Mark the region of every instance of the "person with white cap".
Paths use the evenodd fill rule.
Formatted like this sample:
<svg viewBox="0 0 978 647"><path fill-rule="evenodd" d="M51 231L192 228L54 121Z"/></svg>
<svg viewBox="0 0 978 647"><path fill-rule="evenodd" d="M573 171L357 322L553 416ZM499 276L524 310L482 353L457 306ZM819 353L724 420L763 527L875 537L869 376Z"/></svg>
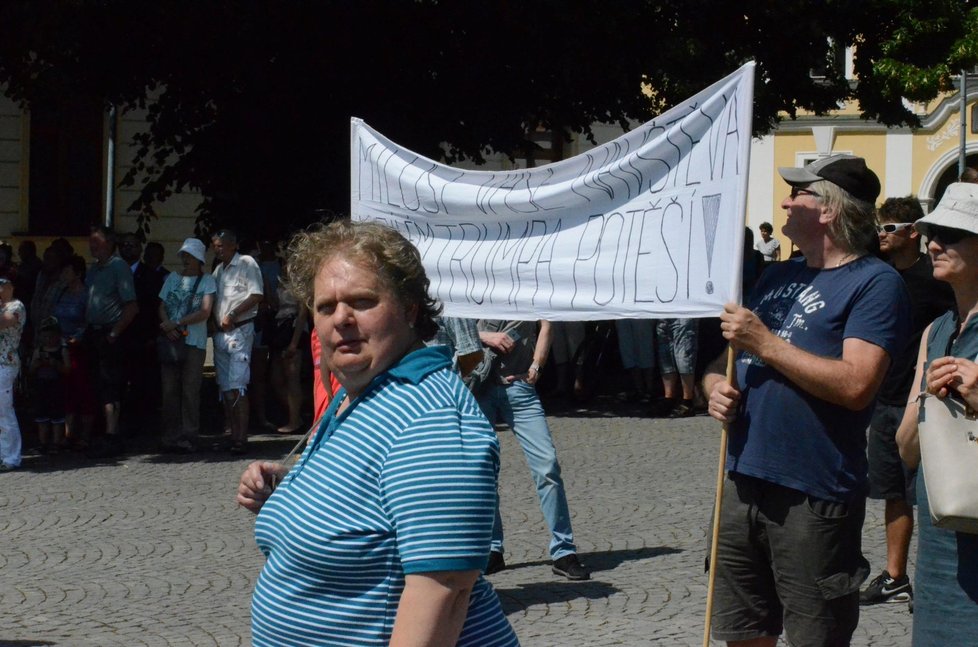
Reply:
<svg viewBox="0 0 978 647"><path fill-rule="evenodd" d="M874 206L881 184L862 158L835 154L801 168L778 169L791 191L781 204L788 214L782 232L796 244L804 256L770 266L756 284L747 307L728 303L720 317L723 335L736 353L736 379L731 384L725 376L726 353L714 360L703 380L712 416L730 425L727 477L720 506L713 615L713 637L739 647L774 647L782 631L794 646L847 646L859 619L859 588L870 572L860 547L867 486L866 433L878 389L894 356L909 335L909 302L902 279L894 269L867 252L876 235Z"/></svg>
<svg viewBox="0 0 978 647"><path fill-rule="evenodd" d="M206 249L203 242L196 238L186 238L178 253L182 265L181 270L168 275L159 294L160 342L160 361L162 392L162 422L163 430L161 449L168 452L187 453L195 450L199 431L200 393L207 336L206 323L211 314L216 291L216 282L211 274L204 272Z"/></svg>
<svg viewBox="0 0 978 647"><path fill-rule="evenodd" d="M927 241L927 250L932 261L934 278L949 283L955 295L955 307L937 319L925 330L917 362L914 383L897 436L901 456L909 466L916 467L920 461L917 394L923 389L940 399L952 397L962 400L971 410L978 409L978 315L978 225L978 183L956 183L949 186L935 210L915 223L915 228ZM928 463L917 474L918 543L914 584L915 588L912 645L919 647L974 644L978 622L978 535L937 528L931 520L926 481L934 466Z"/></svg>

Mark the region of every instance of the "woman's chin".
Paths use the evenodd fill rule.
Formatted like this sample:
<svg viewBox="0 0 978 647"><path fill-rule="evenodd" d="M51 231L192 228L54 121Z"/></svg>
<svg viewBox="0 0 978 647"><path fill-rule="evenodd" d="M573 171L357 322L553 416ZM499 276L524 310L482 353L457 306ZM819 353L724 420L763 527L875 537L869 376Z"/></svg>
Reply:
<svg viewBox="0 0 978 647"><path fill-rule="evenodd" d="M360 357L341 357L328 365L330 369L342 383L344 378L354 378L368 372L370 368L370 361Z"/></svg>

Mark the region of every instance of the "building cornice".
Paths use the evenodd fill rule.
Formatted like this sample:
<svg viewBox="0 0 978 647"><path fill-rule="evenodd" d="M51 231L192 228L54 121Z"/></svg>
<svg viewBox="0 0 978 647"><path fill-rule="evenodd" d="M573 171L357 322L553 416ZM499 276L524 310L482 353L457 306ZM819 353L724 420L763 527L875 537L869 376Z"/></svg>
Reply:
<svg viewBox="0 0 978 647"><path fill-rule="evenodd" d="M837 131L856 132L921 133L933 133L942 128L951 117L960 111L960 95L956 92L945 96L929 114L920 115L921 125L918 129L907 126L889 126L852 114L834 114L821 116L807 115L793 119L787 118L777 124L776 131L782 133L810 133L813 127L824 126L831 126ZM971 103L978 98L978 77L976 77L967 92L967 103Z"/></svg>

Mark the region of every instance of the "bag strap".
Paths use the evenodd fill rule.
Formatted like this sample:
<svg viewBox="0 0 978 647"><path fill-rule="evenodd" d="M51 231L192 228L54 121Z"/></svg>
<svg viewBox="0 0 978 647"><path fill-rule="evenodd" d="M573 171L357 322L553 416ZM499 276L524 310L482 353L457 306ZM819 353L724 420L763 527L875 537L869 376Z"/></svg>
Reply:
<svg viewBox="0 0 978 647"><path fill-rule="evenodd" d="M297 454L301 453L314 433L317 431L325 416L325 410L323 414L319 419L315 420L309 429L296 444L292 449L279 463L290 470ZM280 481L279 478L273 475L271 479L270 485L273 491Z"/></svg>
<svg viewBox="0 0 978 647"><path fill-rule="evenodd" d="M198 286L200 285L203 275L202 273L198 275L196 280L187 298L186 303L186 311L183 316L186 316L190 314L193 303L193 300L196 294Z"/></svg>

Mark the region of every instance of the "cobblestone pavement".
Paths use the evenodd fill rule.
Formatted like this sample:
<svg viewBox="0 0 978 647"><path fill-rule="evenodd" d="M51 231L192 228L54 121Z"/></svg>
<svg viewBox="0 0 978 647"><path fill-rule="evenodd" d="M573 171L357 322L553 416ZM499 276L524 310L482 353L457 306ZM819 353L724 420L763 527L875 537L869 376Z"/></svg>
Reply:
<svg viewBox="0 0 978 647"><path fill-rule="evenodd" d="M134 453L118 461L94 463L68 457L28 457L22 470L0 475L0 647L39 645L94 647L124 646L249 645L249 598L263 559L252 541L253 516L235 506L232 495L240 472L251 458L284 456L296 440L265 435L256 437L249 459L207 453L187 458ZM594 572L592 581L572 583L551 574L547 557L548 538L525 462L511 433L501 432L503 463L501 486L508 569L490 577L524 646L584 645L701 645L707 580L703 568L716 471L719 427L706 417L672 421L641 418L637 409L606 403L606 409L557 411L550 419L561 459L579 550ZM908 647L911 616L903 604L865 608L853 645ZM883 566L882 506L871 501L865 532L865 550L876 573Z"/></svg>

